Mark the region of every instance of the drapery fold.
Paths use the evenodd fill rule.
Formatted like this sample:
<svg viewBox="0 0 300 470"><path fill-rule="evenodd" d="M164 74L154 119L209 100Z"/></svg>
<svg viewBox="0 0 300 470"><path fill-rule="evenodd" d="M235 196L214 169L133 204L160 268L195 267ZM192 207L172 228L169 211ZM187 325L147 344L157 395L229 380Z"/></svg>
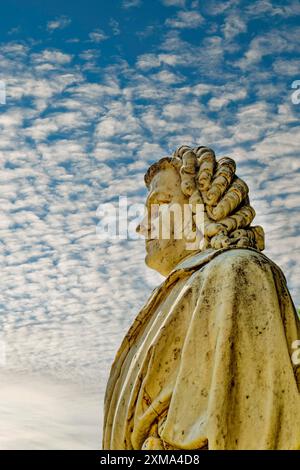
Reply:
<svg viewBox="0 0 300 470"><path fill-rule="evenodd" d="M167 416L160 430L161 439L178 449L197 449L208 443L208 449L300 449L300 370L292 361L292 343L300 337L300 324L281 270L264 255L254 249L230 248L215 251L211 250L191 256L178 265L155 291L138 315L123 341L114 361L106 391L103 442L103 449L140 449L154 423L163 415Z"/></svg>

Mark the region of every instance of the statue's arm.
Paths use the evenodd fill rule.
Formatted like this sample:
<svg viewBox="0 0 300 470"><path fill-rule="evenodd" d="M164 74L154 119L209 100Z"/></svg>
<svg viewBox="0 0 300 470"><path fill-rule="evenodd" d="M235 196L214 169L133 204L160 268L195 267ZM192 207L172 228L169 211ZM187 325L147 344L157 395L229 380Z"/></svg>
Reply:
<svg viewBox="0 0 300 470"><path fill-rule="evenodd" d="M150 430L148 436L145 440L142 446L142 450L174 450L179 449L172 446L165 441L160 437L167 417L167 413L165 413L156 421L155 421Z"/></svg>
<svg viewBox="0 0 300 470"><path fill-rule="evenodd" d="M147 437L144 442L141 450L183 450L178 447L173 446L164 440L160 437L164 427L165 422L167 418L167 412L162 417L157 420L152 426ZM205 445L205 446L197 450L207 450L209 446Z"/></svg>

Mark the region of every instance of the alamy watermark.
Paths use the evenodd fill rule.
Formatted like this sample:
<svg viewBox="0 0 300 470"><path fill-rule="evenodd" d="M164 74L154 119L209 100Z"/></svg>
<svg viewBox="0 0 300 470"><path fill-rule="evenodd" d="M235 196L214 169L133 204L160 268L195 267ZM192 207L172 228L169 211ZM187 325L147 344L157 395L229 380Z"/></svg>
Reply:
<svg viewBox="0 0 300 470"><path fill-rule="evenodd" d="M96 229L97 236L102 240L129 239L134 240L142 236L147 240L161 239L165 240L172 239L186 239L186 250L193 250L197 248L199 243L199 239L203 239L204 233L204 204L196 204L193 208L190 203L185 204L181 204L174 202L157 204L153 203L148 207L140 203L128 204L128 200L126 196L120 196L117 206L111 203L100 204L97 210L97 216L100 220Z"/></svg>
<svg viewBox="0 0 300 470"><path fill-rule="evenodd" d="M0 367L5 367L6 365L6 343L4 339L0 336Z"/></svg>
<svg viewBox="0 0 300 470"><path fill-rule="evenodd" d="M295 89L296 90L292 93L291 98L292 103L296 105L300 103L300 80L294 80L292 83L291 88Z"/></svg>
<svg viewBox="0 0 300 470"><path fill-rule="evenodd" d="M300 365L300 340L295 340L292 344L292 349L295 350L292 354L291 358L294 365Z"/></svg>
<svg viewBox="0 0 300 470"><path fill-rule="evenodd" d="M0 105L2 105L6 104L6 85L4 81L0 80Z"/></svg>

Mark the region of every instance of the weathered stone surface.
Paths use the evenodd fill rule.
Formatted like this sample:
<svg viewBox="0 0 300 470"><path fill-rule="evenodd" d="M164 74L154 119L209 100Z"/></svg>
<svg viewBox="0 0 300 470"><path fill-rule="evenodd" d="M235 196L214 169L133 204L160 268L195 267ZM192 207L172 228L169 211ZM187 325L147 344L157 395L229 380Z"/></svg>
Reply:
<svg viewBox="0 0 300 470"><path fill-rule="evenodd" d="M199 247L192 251L186 249L186 239L146 240L146 264L164 275L166 279L153 293L138 315L124 339L113 363L106 391L103 443L105 449L300 449L300 368L292 362L293 342L300 339L300 324L282 272L273 262L260 252L264 245L263 228L250 226L255 214L249 203L247 185L235 176L235 166L229 158L216 162L213 151L202 147L192 150L184 146L176 151L172 159L164 159L149 169L145 179L149 189L148 206L154 199L181 204L197 200L205 203L205 233L196 236ZM149 230L148 218L137 229L146 236Z"/></svg>

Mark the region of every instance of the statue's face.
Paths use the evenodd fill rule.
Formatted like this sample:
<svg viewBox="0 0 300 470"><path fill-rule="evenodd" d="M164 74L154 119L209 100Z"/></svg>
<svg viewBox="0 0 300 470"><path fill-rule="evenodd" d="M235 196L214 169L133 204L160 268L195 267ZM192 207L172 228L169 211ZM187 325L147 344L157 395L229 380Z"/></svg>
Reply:
<svg viewBox="0 0 300 470"><path fill-rule="evenodd" d="M178 238L178 229L176 233L176 218L172 216L172 210L169 210L175 205L182 208L182 215L184 205L188 203L188 198L182 193L180 176L174 167L171 166L160 170L154 176L151 182L146 203L147 214L142 221L137 227L137 232L145 236L146 250L147 254L145 260L146 264L151 268L156 270L165 276L186 256L192 253L187 248L187 241L185 237ZM159 218L159 211L163 206L164 213L171 213L169 230L170 235L167 239L160 229L155 238L154 239L151 230ZM152 217L150 220L151 210L152 206ZM177 235L174 236L174 230ZM184 226L180 224L180 228Z"/></svg>

